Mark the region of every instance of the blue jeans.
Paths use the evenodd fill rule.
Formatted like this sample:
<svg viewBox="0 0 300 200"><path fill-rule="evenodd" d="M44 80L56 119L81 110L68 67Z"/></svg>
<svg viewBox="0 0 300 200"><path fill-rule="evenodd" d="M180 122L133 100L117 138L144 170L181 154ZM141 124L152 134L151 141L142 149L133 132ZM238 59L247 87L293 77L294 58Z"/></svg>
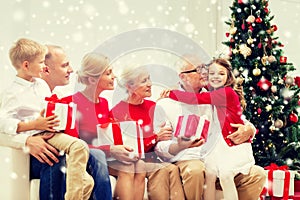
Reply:
<svg viewBox="0 0 300 200"><path fill-rule="evenodd" d="M39 192L40 200L64 200L64 195L66 190L65 177L65 173L62 171L65 166L65 156L61 156L57 158L59 158L60 162L53 165L52 167L45 163L42 163L38 161L35 157L31 156L30 157L30 179L40 179L40 188Z"/></svg>
<svg viewBox="0 0 300 200"><path fill-rule="evenodd" d="M90 149L90 156L88 162L87 171L94 179L94 183L95 183L93 191L91 196L90 199L95 200L111 200L112 198L112 194L110 181L108 169L106 159L106 157L103 151L96 149Z"/></svg>
<svg viewBox="0 0 300 200"><path fill-rule="evenodd" d="M42 163L32 156L31 155L30 166L30 179L40 179L40 190L39 192L40 196L40 200L64 200L64 195L66 190L66 186L65 182L66 178L62 170L65 165L65 156L59 157L60 162L53 165L52 167L47 164ZM90 198L92 200L111 200L112 198L111 186L109 176L105 154L100 150L94 149L90 149L90 156L88 162L87 168L87 172L93 177L95 183L92 194Z"/></svg>

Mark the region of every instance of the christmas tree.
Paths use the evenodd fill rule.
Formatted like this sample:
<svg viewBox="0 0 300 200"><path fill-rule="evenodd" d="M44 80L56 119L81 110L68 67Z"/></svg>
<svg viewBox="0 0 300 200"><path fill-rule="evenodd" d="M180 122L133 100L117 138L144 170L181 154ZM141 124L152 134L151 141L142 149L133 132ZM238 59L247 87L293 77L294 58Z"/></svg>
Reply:
<svg viewBox="0 0 300 200"><path fill-rule="evenodd" d="M293 77L287 73L295 70L294 64L287 62L287 57L284 53L283 49L284 45L279 41L275 34L277 30L277 25L271 23L273 17L269 9L267 0L234 0L233 4L230 8L232 12L230 19L224 23L229 24L229 30L226 34L228 41L223 42L230 50L230 59L236 76L240 76L244 78L244 90L247 107L244 113L247 119L251 121L258 130L253 142L253 151L257 164L263 167L273 163L280 165L288 165L290 169L300 169L300 132L299 111L300 77Z"/></svg>

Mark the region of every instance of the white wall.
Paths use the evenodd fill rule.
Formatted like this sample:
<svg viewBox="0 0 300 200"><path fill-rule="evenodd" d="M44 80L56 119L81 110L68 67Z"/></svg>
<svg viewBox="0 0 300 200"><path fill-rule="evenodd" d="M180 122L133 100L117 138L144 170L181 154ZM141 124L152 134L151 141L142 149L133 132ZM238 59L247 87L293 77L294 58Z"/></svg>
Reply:
<svg viewBox="0 0 300 200"><path fill-rule="evenodd" d="M93 50L107 40L115 37L125 32L147 27L152 27L168 29L184 35L187 40L192 40L205 50L209 55L213 56L225 50L225 46L221 45L228 27L224 25L224 20L230 16L229 7L231 1L203 0L167 0L163 1L159 0L144 1L136 0L81 0L77 1L67 0L13 0L11 1L0 1L0 90L7 86L14 77L15 71L11 66L8 57L8 51L14 41L21 37L27 37L43 43L49 43L61 45L66 49L75 70L79 67L82 56L87 52ZM299 26L300 0L273 0L269 2L271 11L275 16L276 23L279 29L277 33L285 45L285 51L289 62L293 62L299 69L300 59L297 55L300 42ZM177 57L156 48L150 52L146 50L139 50L133 53L129 52L115 60L115 64L121 66L125 63L156 64L166 66L172 66ZM74 89L75 77L74 75L72 81L65 91L72 93ZM115 44L115 49L123 46Z"/></svg>

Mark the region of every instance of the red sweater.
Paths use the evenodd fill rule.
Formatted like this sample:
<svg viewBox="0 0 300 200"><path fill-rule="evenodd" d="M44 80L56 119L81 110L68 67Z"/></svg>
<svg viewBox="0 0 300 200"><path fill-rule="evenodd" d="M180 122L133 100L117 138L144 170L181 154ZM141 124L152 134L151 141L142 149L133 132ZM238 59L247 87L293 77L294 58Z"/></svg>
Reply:
<svg viewBox="0 0 300 200"><path fill-rule="evenodd" d="M152 101L148 100L143 100L145 101L141 104L137 105L130 104L124 101L119 102L119 103L112 108L111 113L112 116L114 120L119 121L137 121L142 120L142 125L144 141L144 148L146 153L149 152L153 151L156 141L157 135L153 133L153 119L154 111L156 103Z"/></svg>
<svg viewBox="0 0 300 200"><path fill-rule="evenodd" d="M224 139L229 146L235 145L231 140L227 138L228 135L236 131L236 128L231 127L230 123L239 124L243 124L243 120L241 119L242 111L238 95L236 93L231 87L224 87L209 92L195 93L187 92L176 90L171 90L169 97L174 100L190 104L208 104L215 105L217 109L218 118L222 129L222 134Z"/></svg>
<svg viewBox="0 0 300 200"><path fill-rule="evenodd" d="M77 104L77 117L76 122L75 129L69 130L68 133L69 134L78 136L89 144L90 148L97 148L103 150L107 154L109 154L109 149L110 149L109 145L104 145L99 147L97 146L93 146L92 143L93 139L97 139L97 130L96 125L100 123L105 123L109 121L109 109L107 100L105 98L99 97L99 102L97 103L92 102L87 99L81 92L78 92L73 95L72 95L74 104Z"/></svg>

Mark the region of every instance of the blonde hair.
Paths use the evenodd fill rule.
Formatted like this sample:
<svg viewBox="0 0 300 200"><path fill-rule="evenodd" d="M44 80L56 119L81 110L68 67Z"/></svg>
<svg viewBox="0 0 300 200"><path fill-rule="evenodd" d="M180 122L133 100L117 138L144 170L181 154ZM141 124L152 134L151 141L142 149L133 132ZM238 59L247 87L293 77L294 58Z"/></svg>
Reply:
<svg viewBox="0 0 300 200"><path fill-rule="evenodd" d="M146 66L133 65L129 65L129 66L124 67L121 73L118 77L117 79L118 85L124 88L126 88L126 85L134 85L136 82L137 78L146 72L148 72Z"/></svg>
<svg viewBox="0 0 300 200"><path fill-rule="evenodd" d="M92 52L88 53L83 57L81 64L81 68L78 70L77 75L78 73L78 81L83 84L88 84L88 78L90 77L94 77L101 76L109 66L110 62L109 58L104 55L98 53Z"/></svg>
<svg viewBox="0 0 300 200"><path fill-rule="evenodd" d="M12 65L18 70L21 66L24 61L33 62L36 57L47 53L47 48L46 46L32 40L24 38L21 38L11 47L9 51L9 55Z"/></svg>

